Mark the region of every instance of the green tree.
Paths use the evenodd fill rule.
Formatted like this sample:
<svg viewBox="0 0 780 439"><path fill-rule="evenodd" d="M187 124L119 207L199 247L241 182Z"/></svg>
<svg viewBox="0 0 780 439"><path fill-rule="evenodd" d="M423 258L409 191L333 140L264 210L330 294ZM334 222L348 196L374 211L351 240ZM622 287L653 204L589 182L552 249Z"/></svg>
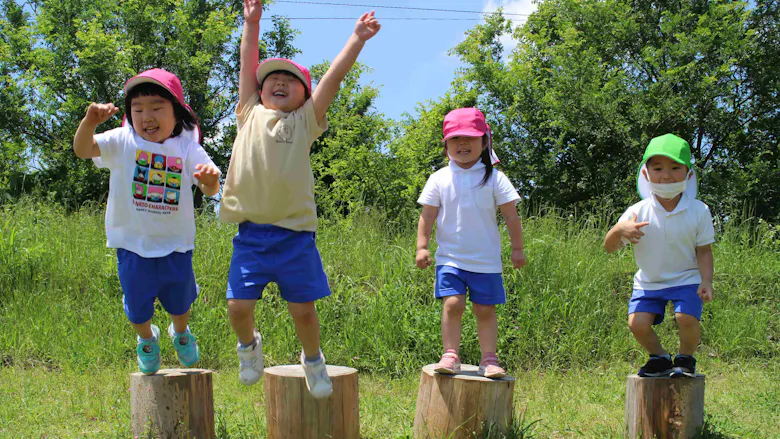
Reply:
<svg viewBox="0 0 780 439"><path fill-rule="evenodd" d="M103 199L107 191L107 179L90 162L77 159L71 150L72 136L89 102L112 102L123 108L122 88L126 80L143 70L159 66L176 73L182 81L186 99L199 116L206 149L220 168L226 171L235 130L233 117L237 92L239 30L242 18L240 2L225 0L171 0L163 2L127 1L40 0L23 3L12 0L3 0L0 18L0 104L0 139L3 143L3 156L12 155L14 159L6 162L0 170L3 187L21 173L36 191L66 204L79 204L85 201ZM274 17L272 26L264 35L264 43L260 46L261 57L294 55L298 50L290 45L296 33L285 18ZM119 126L122 114L98 129L105 130ZM23 188L17 184L5 190L15 195ZM40 169L29 169L33 163Z"/></svg>
<svg viewBox="0 0 780 439"><path fill-rule="evenodd" d="M707 1L545 0L524 26L515 28L498 13L468 32L467 39L452 51L466 64L453 85L452 95L476 96L473 102L487 113L495 132L495 145L505 171L531 202L569 208L599 205L621 208L637 199L634 187L636 167L650 138L672 131L690 141L702 178L702 197L717 208L747 201L755 204L757 213L770 219L780 216L777 182L778 146L778 50L777 1L757 2L755 9L742 2L719 0ZM511 37L518 45L507 56L501 41ZM401 137L421 137L416 123ZM419 111L420 121L433 109L450 97ZM440 127L431 123L429 138Z"/></svg>

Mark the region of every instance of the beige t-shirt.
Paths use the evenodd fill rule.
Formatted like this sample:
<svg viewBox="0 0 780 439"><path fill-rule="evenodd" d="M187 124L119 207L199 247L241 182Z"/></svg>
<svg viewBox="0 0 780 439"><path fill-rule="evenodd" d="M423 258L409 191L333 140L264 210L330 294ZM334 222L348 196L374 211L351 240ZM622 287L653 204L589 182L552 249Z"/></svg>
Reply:
<svg viewBox="0 0 780 439"><path fill-rule="evenodd" d="M244 107L237 107L237 121L238 133L234 144L219 211L219 217L223 222L240 223L246 221L259 224L269 224L296 231L316 231L317 221L314 193L314 180L310 160L310 149L312 144L327 128L327 119L322 126L317 123L312 100L307 100L302 107L290 113L264 108L257 93Z"/></svg>

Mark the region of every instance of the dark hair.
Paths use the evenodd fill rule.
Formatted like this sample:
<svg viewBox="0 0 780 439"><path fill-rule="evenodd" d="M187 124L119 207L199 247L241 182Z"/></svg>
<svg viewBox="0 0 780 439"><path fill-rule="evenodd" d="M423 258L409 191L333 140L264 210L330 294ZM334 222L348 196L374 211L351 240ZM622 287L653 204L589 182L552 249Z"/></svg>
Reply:
<svg viewBox="0 0 780 439"><path fill-rule="evenodd" d="M494 167L493 166L490 154L491 145L487 134L482 137L483 146L487 146L483 150L480 156L480 160L485 166L485 173L482 180L479 185L480 187L484 187L489 180L493 172ZM447 156L447 145L445 140L444 145L444 152L446 158Z"/></svg>
<svg viewBox="0 0 780 439"><path fill-rule="evenodd" d="M262 89L263 83L270 76L274 74L284 74L284 75L295 79L302 84L304 88L305 98L307 101L310 97L310 92L307 84L302 81L298 76L293 73L286 70L276 70L269 73L263 78L261 83L259 84L259 88Z"/></svg>
<svg viewBox="0 0 780 439"><path fill-rule="evenodd" d="M174 115L176 119L176 124L170 137L175 137L180 135L184 129L191 130L195 129L198 125L198 120L197 116L186 109L178 101L168 90L163 87L153 83L142 83L132 88L127 94L125 98L125 112L127 123L133 128L133 124L131 114L131 104L133 99L140 96L159 96L171 102L174 110Z"/></svg>

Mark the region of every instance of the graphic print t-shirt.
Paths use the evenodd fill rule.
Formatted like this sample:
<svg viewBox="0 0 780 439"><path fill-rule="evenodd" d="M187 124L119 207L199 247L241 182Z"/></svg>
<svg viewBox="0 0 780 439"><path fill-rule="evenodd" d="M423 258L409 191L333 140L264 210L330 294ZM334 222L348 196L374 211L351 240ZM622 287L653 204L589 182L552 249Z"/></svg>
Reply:
<svg viewBox="0 0 780 439"><path fill-rule="evenodd" d="M162 257L174 252L185 252L194 249L195 228L192 187L196 182L193 176L197 164L214 164L200 144L181 136L168 139L162 144L145 141L131 127L127 126L105 132L94 136L102 156L92 159L98 167L110 169L110 187L105 221L108 248L124 248L146 258Z"/></svg>

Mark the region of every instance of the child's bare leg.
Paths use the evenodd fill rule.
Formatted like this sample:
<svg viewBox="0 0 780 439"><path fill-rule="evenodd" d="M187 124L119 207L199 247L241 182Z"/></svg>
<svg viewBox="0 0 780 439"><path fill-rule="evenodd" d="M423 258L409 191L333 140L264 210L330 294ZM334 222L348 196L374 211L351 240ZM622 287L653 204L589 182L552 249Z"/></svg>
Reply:
<svg viewBox="0 0 780 439"><path fill-rule="evenodd" d="M652 326L656 314L643 312L637 312L629 315L628 325L631 331L642 347L647 350L649 354L658 355L665 355L666 353L661 344L659 339L653 329Z"/></svg>
<svg viewBox="0 0 780 439"><path fill-rule="evenodd" d="M299 303L288 302L288 309L295 325L296 333L302 345L305 357L310 358L318 357L320 348L320 331L319 322L314 303L313 302Z"/></svg>
<svg viewBox="0 0 780 439"><path fill-rule="evenodd" d="M171 319L173 323L174 331L177 333L182 334L186 331L190 314L190 309L185 314L177 315L173 315L169 314Z"/></svg>
<svg viewBox="0 0 780 439"><path fill-rule="evenodd" d="M228 313L229 321L234 332L237 336L240 343L245 346L249 345L253 342L255 325L254 316L254 311L257 300L228 299Z"/></svg>
<svg viewBox="0 0 780 439"><path fill-rule="evenodd" d="M442 328L442 338L444 350L453 350L458 351L461 339L462 323L462 316L465 309L466 301L465 295L459 295L447 296L443 298L443 309L441 326Z"/></svg>
<svg viewBox="0 0 780 439"><path fill-rule="evenodd" d="M483 356L487 353L495 353L497 346L497 324L496 309L495 305L482 305L474 303L473 310L477 320L478 336L481 351Z"/></svg>
<svg viewBox="0 0 780 439"><path fill-rule="evenodd" d="M151 339L154 335L151 328L151 319L141 324L131 323L138 336L146 340Z"/></svg>
<svg viewBox="0 0 780 439"><path fill-rule="evenodd" d="M687 314L677 313L675 315L675 319L679 327L679 332L680 344L679 353L685 355L693 356L697 349L700 341L700 333L701 333L699 321L696 317Z"/></svg>

